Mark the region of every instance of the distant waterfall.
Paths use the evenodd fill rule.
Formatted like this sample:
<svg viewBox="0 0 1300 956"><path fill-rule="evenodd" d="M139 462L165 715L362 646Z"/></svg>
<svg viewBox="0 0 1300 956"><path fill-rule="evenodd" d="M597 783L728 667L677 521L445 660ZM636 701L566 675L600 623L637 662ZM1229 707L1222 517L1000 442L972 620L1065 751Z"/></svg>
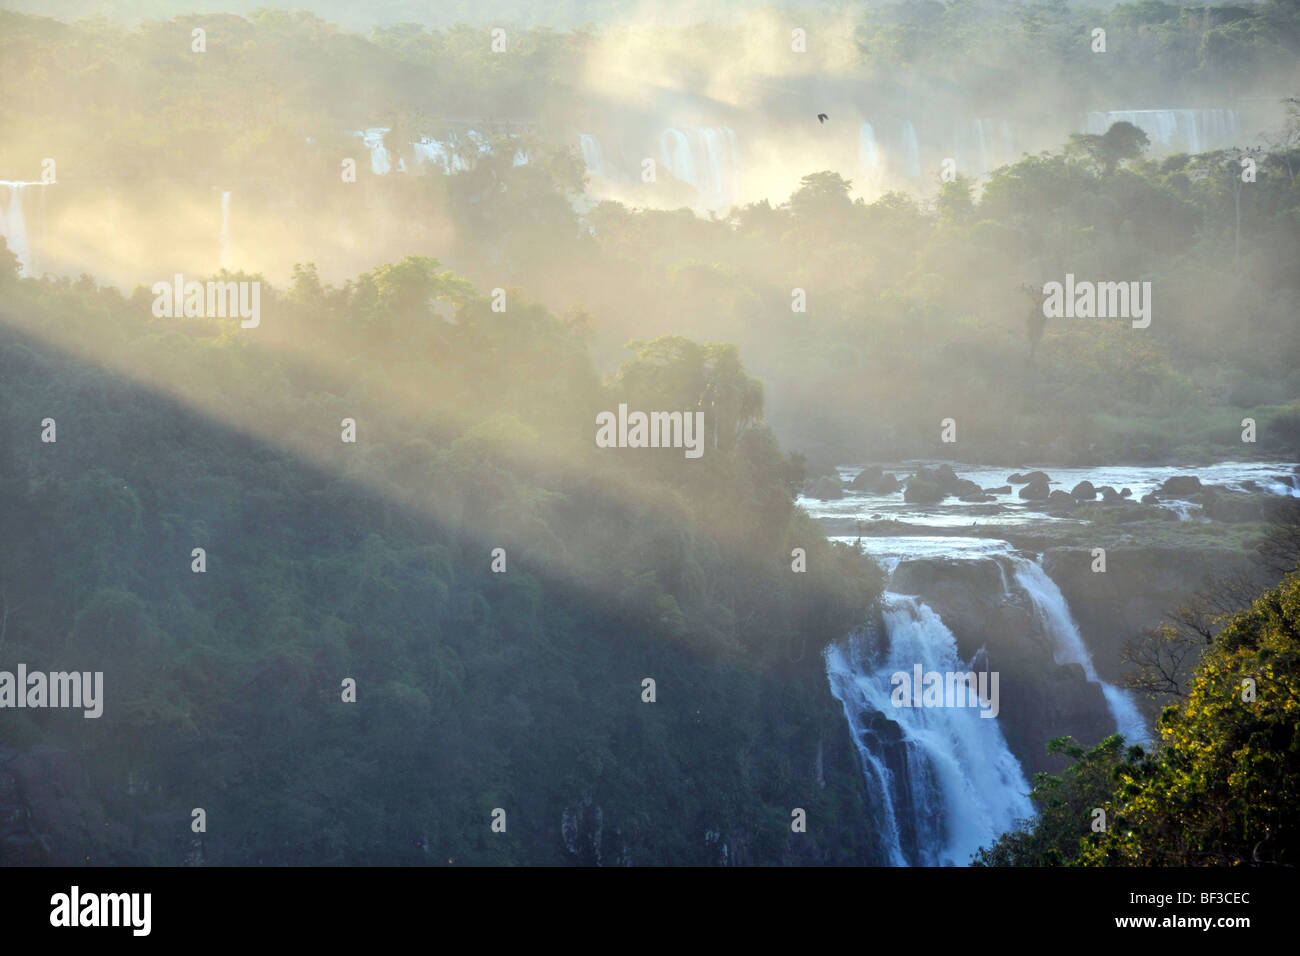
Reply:
<svg viewBox="0 0 1300 956"><path fill-rule="evenodd" d="M39 182L0 181L0 187L7 187L9 191L8 201L0 210L0 233L4 238L10 251L17 257L21 275L29 277L37 275L35 256L28 230L24 207L24 196L26 187L45 185Z"/></svg>
<svg viewBox="0 0 1300 956"><path fill-rule="evenodd" d="M598 176L606 176L602 152L598 143L594 136L584 133L580 137L580 144L585 166L588 173Z"/></svg>
<svg viewBox="0 0 1300 956"><path fill-rule="evenodd" d="M920 152L916 129L911 120L903 122L901 141L902 153L902 174L908 177L916 178L921 176Z"/></svg>
<svg viewBox="0 0 1300 956"><path fill-rule="evenodd" d="M424 136L419 142L412 144L413 154L417 164L433 163L439 166L444 173L451 172L453 161L453 149L451 144Z"/></svg>
<svg viewBox="0 0 1300 956"><path fill-rule="evenodd" d="M1092 134L1103 134L1113 123L1125 121L1145 131L1155 150L1161 152L1181 151L1196 153L1233 146L1239 133L1238 113L1231 109L1173 109L1169 110L1125 110L1088 112L1084 118L1083 131Z"/></svg>
<svg viewBox="0 0 1300 956"><path fill-rule="evenodd" d="M870 122L865 122L860 126L859 137L859 156L862 163L872 174L880 168L881 156L874 130Z"/></svg>
<svg viewBox="0 0 1300 956"><path fill-rule="evenodd" d="M685 133L676 129L665 129L660 136L661 162L676 179L694 186L698 183L689 139Z"/></svg>
<svg viewBox="0 0 1300 956"><path fill-rule="evenodd" d="M231 191L221 191L221 228L219 240L220 246L220 268L224 270L229 269L231 265L231 205L232 195Z"/></svg>
<svg viewBox="0 0 1300 956"><path fill-rule="evenodd" d="M917 663L926 671L965 672L976 668L959 660L955 638L935 612L916 598L885 592L883 617L885 634L867 630L850 636L846 646L832 645L824 652L831 693L839 700L860 755L874 813L891 865L967 865L973 853L1034 814L1023 772L1008 747L996 719L981 718L978 709L954 707L917 708L895 707L891 702L891 675L899 670L910 674Z"/></svg>
<svg viewBox="0 0 1300 956"><path fill-rule="evenodd" d="M702 127L684 131L676 128L664 129L659 138L660 160L674 178L695 188L703 204L713 207L725 205L731 201L737 164L736 135L730 127Z"/></svg>
<svg viewBox="0 0 1300 956"><path fill-rule="evenodd" d="M380 128L376 127L357 132L353 135L363 140L363 144L371 153L371 171L377 175L386 175L391 171L392 167L390 156L384 144L384 136L389 132L389 128Z"/></svg>
<svg viewBox="0 0 1300 956"><path fill-rule="evenodd" d="M1118 730L1129 744L1147 743L1150 735L1131 695L1127 692L1100 679L1093 666L1091 656L1073 619L1064 595L1038 563L1029 559L1013 555L1016 582L1029 598L1053 645L1053 652L1057 663L1076 663L1081 665L1089 681L1100 684Z"/></svg>

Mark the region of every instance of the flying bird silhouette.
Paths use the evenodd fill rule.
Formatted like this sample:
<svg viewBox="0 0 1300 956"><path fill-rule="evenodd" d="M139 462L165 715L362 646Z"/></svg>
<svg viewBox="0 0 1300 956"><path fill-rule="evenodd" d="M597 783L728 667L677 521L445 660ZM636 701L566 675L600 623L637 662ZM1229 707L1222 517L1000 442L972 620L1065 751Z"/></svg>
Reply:
<svg viewBox="0 0 1300 956"><path fill-rule="evenodd" d="M817 116L819 123L823 123L829 118L827 114L823 113L819 113Z"/></svg>

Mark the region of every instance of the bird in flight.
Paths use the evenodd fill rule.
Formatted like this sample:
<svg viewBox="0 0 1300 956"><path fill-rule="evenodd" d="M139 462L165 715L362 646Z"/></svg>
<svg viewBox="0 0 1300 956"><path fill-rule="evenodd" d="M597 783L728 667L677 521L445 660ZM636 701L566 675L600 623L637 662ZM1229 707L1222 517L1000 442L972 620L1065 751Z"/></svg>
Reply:
<svg viewBox="0 0 1300 956"><path fill-rule="evenodd" d="M829 118L827 114L823 113L819 113L817 116L819 123L823 123Z"/></svg>

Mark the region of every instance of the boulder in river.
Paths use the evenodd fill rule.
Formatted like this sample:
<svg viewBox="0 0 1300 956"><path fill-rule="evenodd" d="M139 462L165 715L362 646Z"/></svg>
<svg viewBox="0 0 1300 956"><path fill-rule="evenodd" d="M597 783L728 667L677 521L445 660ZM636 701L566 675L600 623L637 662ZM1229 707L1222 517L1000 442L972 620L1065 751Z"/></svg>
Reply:
<svg viewBox="0 0 1300 956"><path fill-rule="evenodd" d="M1032 483L1038 480L1050 482L1051 480L1049 475L1042 471L1038 470L1022 474L1014 474L1008 477L1007 481L1011 484L1025 484Z"/></svg>
<svg viewBox="0 0 1300 956"><path fill-rule="evenodd" d="M813 480L807 486L806 493L808 497L824 500L837 499L843 497L843 482L838 477L824 476Z"/></svg>
<svg viewBox="0 0 1300 956"><path fill-rule="evenodd" d="M1026 500L1043 501L1047 500L1051 494L1051 490L1046 476L1042 474L1042 477L1029 482L1025 487L1020 490L1019 497Z"/></svg>
<svg viewBox="0 0 1300 956"><path fill-rule="evenodd" d="M1198 476L1190 475L1174 476L1166 480L1159 490L1164 495L1171 497L1182 498L1200 491L1202 487Z"/></svg>
<svg viewBox="0 0 1300 956"><path fill-rule="evenodd" d="M946 495L938 481L928 474L919 473L908 480L904 493L904 500L909 503L928 504L933 504L942 500Z"/></svg>
<svg viewBox="0 0 1300 956"><path fill-rule="evenodd" d="M1078 483L1070 493L1074 499L1081 501L1089 501L1094 500L1097 496L1097 492L1095 487L1089 480L1085 480Z"/></svg>
<svg viewBox="0 0 1300 956"><path fill-rule="evenodd" d="M1004 495L1012 493L1012 488L1010 484L998 487L983 488L984 493L994 495Z"/></svg>
<svg viewBox="0 0 1300 956"><path fill-rule="evenodd" d="M900 483L895 474L883 472L879 466L870 466L858 474L848 486L852 489L878 495L890 494L898 490Z"/></svg>
<svg viewBox="0 0 1300 956"><path fill-rule="evenodd" d="M880 481L883 475L883 469L879 466L869 466L860 472L850 483L850 487L860 490L869 490Z"/></svg>
<svg viewBox="0 0 1300 956"><path fill-rule="evenodd" d="M1076 503L1075 498L1071 494L1061 490L1052 490L1048 497L1047 502L1050 507L1073 507Z"/></svg>
<svg viewBox="0 0 1300 956"><path fill-rule="evenodd" d="M1112 504L1121 502L1122 500L1118 492L1111 486L1102 486L1096 490L1101 497L1104 504Z"/></svg>

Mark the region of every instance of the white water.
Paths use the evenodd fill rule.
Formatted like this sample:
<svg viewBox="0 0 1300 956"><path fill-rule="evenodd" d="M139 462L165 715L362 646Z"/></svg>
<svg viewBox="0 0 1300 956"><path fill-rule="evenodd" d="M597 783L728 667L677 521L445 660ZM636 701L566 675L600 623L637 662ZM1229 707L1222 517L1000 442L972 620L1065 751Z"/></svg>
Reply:
<svg viewBox="0 0 1300 956"><path fill-rule="evenodd" d="M1149 740L1150 734L1132 696L1126 691L1100 679L1095 671L1089 651L1072 617L1067 601L1057 586L1037 562L1011 554L1008 558L1015 564L1015 581L1028 596L1047 634L1053 640L1053 653L1057 664L1076 663L1081 665L1089 681L1100 685L1118 730L1129 744L1146 744Z"/></svg>
<svg viewBox="0 0 1300 956"><path fill-rule="evenodd" d="M387 175L391 170L392 166L388 151L384 145L384 136L389 132L389 128L381 128L375 127L354 133L355 136L361 139L371 155L371 171L377 175Z"/></svg>
<svg viewBox="0 0 1300 956"><path fill-rule="evenodd" d="M983 718L971 707L895 708L890 699L894 671L910 673L918 663L924 671L971 671L989 663L981 651L969 662L960 661L956 638L935 611L918 598L885 591L882 617L884 633L869 628L827 649L825 656L830 690L840 702L859 753L875 819L891 865L965 865L973 852L1033 815L1026 780L995 719ZM1131 694L1100 679L1064 595L1036 560L1016 551L1004 539L905 535L885 537L838 537L831 539L858 544L892 576L902 561L937 557L995 561L1001 577L1001 594L989 594L989 601L1027 602L1058 664L1078 663L1088 681L1099 684L1115 726L1129 744L1146 743L1151 736ZM890 722L897 727L905 755L887 734Z"/></svg>
<svg viewBox="0 0 1300 956"><path fill-rule="evenodd" d="M908 177L915 178L921 176L920 153L918 140L914 124L909 120L904 122L902 130L902 174Z"/></svg>
<svg viewBox="0 0 1300 956"><path fill-rule="evenodd" d="M580 144L585 165L588 173L602 177L606 175L602 152L598 142L593 136L583 133L580 137Z"/></svg>
<svg viewBox="0 0 1300 956"><path fill-rule="evenodd" d="M1013 485L1010 492L996 495L991 503L966 503L951 497L936 505L905 503L902 489L885 495L869 494L847 486L863 466L841 466L837 472L846 483L842 499L822 500L800 496L797 503L817 519L897 520L932 527L968 527L972 525L1039 526L1079 524L1075 518L1052 516L1041 502L1027 502L1017 496L1022 484ZM1108 485L1118 490L1130 488L1132 502L1159 489L1166 479L1178 475L1198 475L1203 483L1235 491L1249 490L1249 483L1274 494L1300 497L1300 479L1292 462L1224 462L1216 464L1184 467L1150 466L1046 467L1053 489L1069 491L1085 478L1099 488ZM1010 467L951 463L958 476L972 480L983 488L1004 487L1011 473L1033 470L1033 466ZM1182 517L1198 516L1200 507L1163 495L1155 507L1173 510ZM920 466L943 463L910 461L883 465L883 469L904 480Z"/></svg>
<svg viewBox="0 0 1300 956"><path fill-rule="evenodd" d="M1103 134L1115 122L1126 121L1142 129L1150 139L1153 151L1157 153L1183 151L1193 153L1234 146L1239 130L1237 111L1229 109L1157 109L1141 110L1096 111L1087 113L1084 120L1084 133Z"/></svg>
<svg viewBox="0 0 1300 956"><path fill-rule="evenodd" d="M659 138L660 160L674 178L695 188L704 207L717 208L729 204L733 193L738 164L735 132L730 127L701 127L684 130L673 128L663 130Z"/></svg>
<svg viewBox="0 0 1300 956"><path fill-rule="evenodd" d="M859 152L860 160L870 173L875 173L881 166L881 155L872 124L866 121L860 127L859 138Z"/></svg>
<svg viewBox="0 0 1300 956"><path fill-rule="evenodd" d="M9 191L8 201L0 211L0 233L4 238L9 249L17 258L19 262L20 275L31 277L37 274L35 256L29 236L24 207L24 198L26 187L45 185L39 182L11 181L0 181L0 187L7 187Z"/></svg>
<svg viewBox="0 0 1300 956"><path fill-rule="evenodd" d="M900 670L910 674L917 663L926 671L972 671L974 663L959 660L955 638L933 610L915 598L886 592L883 612L887 641L866 631L850 636L847 647L832 644L825 654L830 689L842 706L856 745L891 865L967 865L974 852L1035 813L1027 795L1029 786L995 719L983 718L977 708L947 707L917 708L893 707L890 676ZM898 726L907 758L891 767L888 748L877 732L883 719Z"/></svg>

